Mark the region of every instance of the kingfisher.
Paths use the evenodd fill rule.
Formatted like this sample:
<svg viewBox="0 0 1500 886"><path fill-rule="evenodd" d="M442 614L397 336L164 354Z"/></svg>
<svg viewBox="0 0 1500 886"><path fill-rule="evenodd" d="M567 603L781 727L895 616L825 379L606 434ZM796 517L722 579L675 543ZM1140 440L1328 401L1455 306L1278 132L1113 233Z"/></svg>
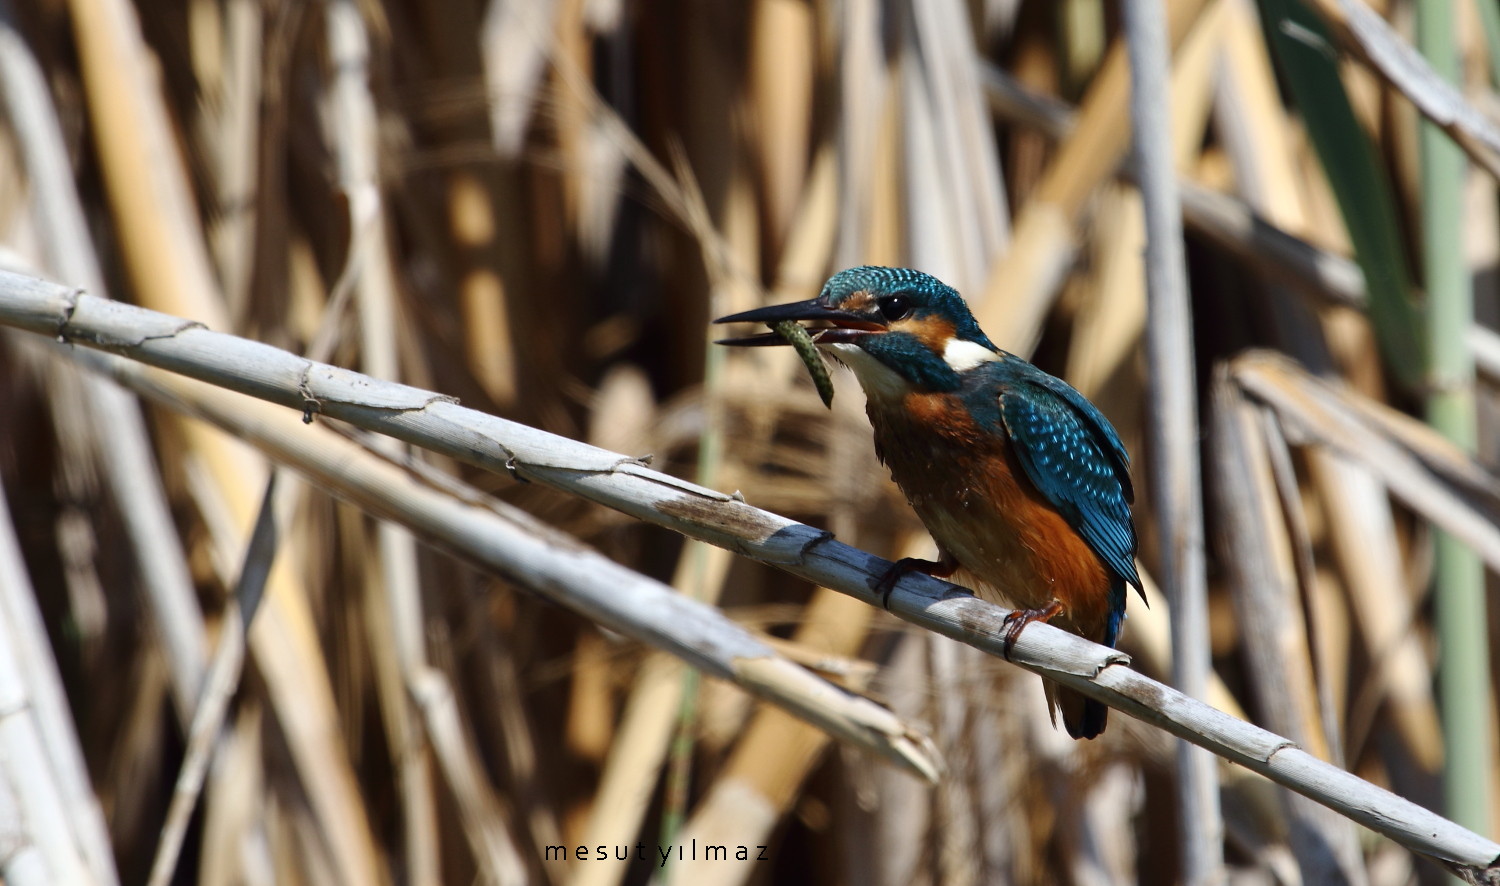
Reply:
<svg viewBox="0 0 1500 886"><path fill-rule="evenodd" d="M885 596L903 574L914 571L959 580L991 600L1007 600L1017 608L1007 619L1003 650L1008 655L1021 630L1032 621L1044 621L1113 648L1125 615L1127 584L1145 597L1134 561L1138 543L1130 512L1133 496L1127 452L1106 416L1072 386L991 343L957 291L929 274L903 268L865 266L843 270L829 279L816 299L749 310L713 322L813 323L806 329L817 349L851 369L865 392L876 452L938 546L938 560L903 558L874 585ZM1103 703L1045 681L1053 725L1060 711L1069 735L1089 740L1104 732L1108 709ZM718 341L725 346L786 345L783 335L770 333Z"/></svg>

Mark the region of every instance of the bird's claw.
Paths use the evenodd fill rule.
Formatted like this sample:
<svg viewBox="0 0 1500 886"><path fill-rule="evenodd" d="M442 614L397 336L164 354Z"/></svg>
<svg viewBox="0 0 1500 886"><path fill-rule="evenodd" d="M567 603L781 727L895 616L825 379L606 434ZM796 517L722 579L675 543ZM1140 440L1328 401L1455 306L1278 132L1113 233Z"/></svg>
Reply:
<svg viewBox="0 0 1500 886"><path fill-rule="evenodd" d="M873 589L880 597L881 607L889 612L890 596L899 580L907 574L913 572L920 572L941 578L946 578L952 575L957 567L945 561L935 561L911 557L905 557L892 564L875 584Z"/></svg>
<svg viewBox="0 0 1500 886"><path fill-rule="evenodd" d="M1048 622L1062 611L1062 603L1055 599L1044 607L1037 609L1016 609L1007 614L1003 621L1004 626L1002 652L1006 660L1010 660L1012 650L1022 631L1027 625L1034 621Z"/></svg>

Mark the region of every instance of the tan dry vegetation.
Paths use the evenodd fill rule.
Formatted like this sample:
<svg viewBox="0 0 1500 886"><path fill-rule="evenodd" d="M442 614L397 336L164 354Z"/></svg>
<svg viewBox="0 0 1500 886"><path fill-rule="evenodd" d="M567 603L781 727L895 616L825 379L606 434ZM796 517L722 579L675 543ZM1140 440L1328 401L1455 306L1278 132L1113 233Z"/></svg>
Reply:
<svg viewBox="0 0 1500 886"><path fill-rule="evenodd" d="M917 266L960 288L994 339L1071 381L1109 414L1134 454L1143 573L1162 574L1143 340L1149 327L1140 202L1130 151L1130 77L1116 4L1098 0L755 0L741 4L553 0L429 3L394 0L0 0L0 234L8 264L320 360L457 397L466 406L633 456L886 557L931 555L931 544L874 457L856 384L841 373L829 411L789 351L726 354L710 346L709 319L770 301L810 298L830 271L865 263ZM882 705L933 742L947 769L931 784L738 689L453 556L285 471L269 497L270 460L204 421L134 400L12 330L0 338L0 639L16 661L0 671L0 709L35 708L41 735L0 733L0 754L42 751L57 769L40 804L11 767L0 785L0 873L14 882L144 882L153 868L181 883L1177 883L1185 845L1219 855L1235 883L1430 882L1439 868L1241 768L1219 763L1223 820L1183 821L1176 738L1117 712L1101 740L1075 744L1049 723L1037 678L840 594L571 496L385 438L369 448L460 478L632 569L720 609L787 659ZM1423 305L1418 113L1361 49L1332 66L1358 124L1330 137L1368 141L1388 212L1353 203L1327 172L1345 161L1301 111L1258 17L1284 2L1170 0L1172 151L1181 180L1201 420L1163 433L1202 443L1208 588L1206 700L1424 806L1443 812L1444 743L1433 598L1434 526L1500 569L1500 482L1494 477L1498 208L1483 124L1495 107L1491 35L1475 3L1456 2L1463 85L1481 123L1449 125L1474 159L1463 182L1463 262L1481 322L1444 346L1479 360L1477 460L1414 419L1428 390L1414 314ZM1168 680L1170 601L1150 581L1151 609L1132 603L1122 647L1142 673ZM576 847L748 846L748 862L577 861ZM1500 753L1491 724L1481 766L1456 777L1494 787ZM201 767L202 789L168 812L185 759ZM1350 48L1347 2L1311 4ZM1412 3L1373 4L1410 41ZM262 511L280 515L278 540L251 542ZM265 587L245 637L239 611Z"/></svg>

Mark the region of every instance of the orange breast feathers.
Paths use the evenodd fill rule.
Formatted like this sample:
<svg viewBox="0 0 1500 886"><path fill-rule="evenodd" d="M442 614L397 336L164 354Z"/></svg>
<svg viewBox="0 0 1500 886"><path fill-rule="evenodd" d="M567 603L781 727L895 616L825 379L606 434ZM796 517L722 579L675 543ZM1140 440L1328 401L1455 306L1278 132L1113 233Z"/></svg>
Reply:
<svg viewBox="0 0 1500 886"><path fill-rule="evenodd" d="M878 453L941 550L960 565L964 581L983 596L1002 599L1017 607L1037 609L1057 600L1064 607L1052 624L1102 642L1109 611L1110 575L1103 561L1028 479L1013 456L1005 431L979 428L955 395L911 392L898 409L879 409L872 401L869 412Z"/></svg>

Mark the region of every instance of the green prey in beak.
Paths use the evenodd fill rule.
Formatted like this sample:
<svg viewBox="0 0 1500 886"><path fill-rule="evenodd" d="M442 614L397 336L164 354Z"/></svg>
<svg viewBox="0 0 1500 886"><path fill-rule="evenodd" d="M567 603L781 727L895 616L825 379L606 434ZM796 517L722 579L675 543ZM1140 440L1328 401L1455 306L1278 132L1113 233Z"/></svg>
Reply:
<svg viewBox="0 0 1500 886"><path fill-rule="evenodd" d="M855 334L879 329L879 325L853 316L849 312L831 309L815 299L808 301L764 307L717 319L713 323L762 322L771 327L773 333L717 340L716 344L731 346L769 346L790 345L797 353L806 367L825 406L831 407L834 391L828 367L816 345L847 341ZM809 330L800 323L804 320L823 320L837 325Z"/></svg>

